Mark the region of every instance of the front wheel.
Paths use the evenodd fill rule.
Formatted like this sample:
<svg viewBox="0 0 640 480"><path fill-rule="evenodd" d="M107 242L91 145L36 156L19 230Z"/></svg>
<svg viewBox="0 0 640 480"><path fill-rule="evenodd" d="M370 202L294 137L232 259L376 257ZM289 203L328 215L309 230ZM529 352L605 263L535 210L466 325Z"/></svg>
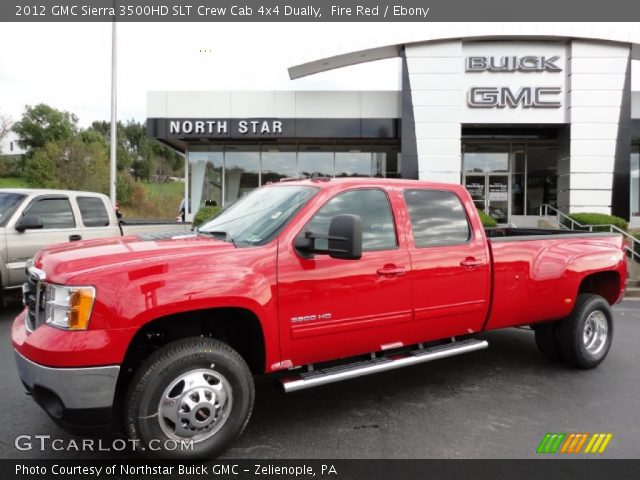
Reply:
<svg viewBox="0 0 640 480"><path fill-rule="evenodd" d="M198 337L178 340L164 346L152 354L139 368L131 381L126 401L126 426L129 436L142 449L145 456L178 459L209 458L220 454L244 429L249 419L254 403L254 390L253 377L242 357L228 345L214 339Z"/></svg>
<svg viewBox="0 0 640 480"><path fill-rule="evenodd" d="M598 295L585 293L579 295L572 313L569 317L560 322L559 333L560 348L565 359L571 364L578 368L587 369L593 368L599 365L607 355L611 345L613 332L613 318L609 304L604 298Z"/></svg>

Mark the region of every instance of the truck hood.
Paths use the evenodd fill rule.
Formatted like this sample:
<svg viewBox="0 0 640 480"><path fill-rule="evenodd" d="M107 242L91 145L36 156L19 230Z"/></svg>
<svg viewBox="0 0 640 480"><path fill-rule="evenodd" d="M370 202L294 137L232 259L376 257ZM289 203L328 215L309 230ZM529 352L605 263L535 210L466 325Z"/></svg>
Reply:
<svg viewBox="0 0 640 480"><path fill-rule="evenodd" d="M204 253L208 256L217 253L233 251L237 248L231 243L210 237L186 232L153 234L82 241L57 245L44 248L36 256L34 260L35 266L44 270L49 281L63 284L73 277L94 273L111 268L125 269L129 266L136 267L142 264L178 260L182 257L198 256Z"/></svg>

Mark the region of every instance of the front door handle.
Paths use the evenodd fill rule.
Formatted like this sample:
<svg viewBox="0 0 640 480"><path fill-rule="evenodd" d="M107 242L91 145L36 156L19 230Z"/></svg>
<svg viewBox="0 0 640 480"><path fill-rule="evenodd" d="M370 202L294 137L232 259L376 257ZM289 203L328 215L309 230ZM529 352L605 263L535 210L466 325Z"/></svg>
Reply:
<svg viewBox="0 0 640 480"><path fill-rule="evenodd" d="M78 234L73 234L69 236L69 241L78 241L82 240L82 236Z"/></svg>
<svg viewBox="0 0 640 480"><path fill-rule="evenodd" d="M383 276L397 276L406 274L406 269L404 267L400 267L390 264L378 269L377 270L377 274Z"/></svg>
<svg viewBox="0 0 640 480"><path fill-rule="evenodd" d="M460 265L469 269L472 269L479 266L483 265L484 263L483 261L475 259L474 257L467 257L466 259L461 261Z"/></svg>

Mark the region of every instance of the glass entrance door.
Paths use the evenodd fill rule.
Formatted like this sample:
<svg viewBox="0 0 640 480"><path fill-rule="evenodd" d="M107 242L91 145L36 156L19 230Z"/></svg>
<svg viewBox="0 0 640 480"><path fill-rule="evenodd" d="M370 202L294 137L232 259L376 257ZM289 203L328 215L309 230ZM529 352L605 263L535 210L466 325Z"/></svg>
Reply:
<svg viewBox="0 0 640 480"><path fill-rule="evenodd" d="M466 174L464 180L464 184L471 196L477 209L483 211L492 217L499 223L508 223L510 212L510 204L509 199L510 197L509 174Z"/></svg>
<svg viewBox="0 0 640 480"><path fill-rule="evenodd" d="M508 223L510 213L509 208L509 179L508 175L500 175L492 174L487 176L487 208L486 212L499 223Z"/></svg>

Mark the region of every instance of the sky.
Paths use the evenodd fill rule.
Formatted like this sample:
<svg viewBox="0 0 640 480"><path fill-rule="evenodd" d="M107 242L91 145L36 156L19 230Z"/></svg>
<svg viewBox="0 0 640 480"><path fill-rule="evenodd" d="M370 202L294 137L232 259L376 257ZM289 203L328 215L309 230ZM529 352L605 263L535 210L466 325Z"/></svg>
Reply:
<svg viewBox="0 0 640 480"><path fill-rule="evenodd" d="M143 121L146 117L146 95L148 91L177 90L251 90L338 89L368 90L400 89L400 62L396 59L373 62L323 73L292 81L288 78L287 67L335 54L399 42L408 39L414 40L480 33L542 33L558 25L577 33L589 31L612 38L640 42L640 23L594 24L510 24L342 23L337 24L317 23L120 23L117 28L118 76L118 119ZM110 113L111 23L0 23L0 112L19 121L25 106L42 102L77 115L83 127L95 120L108 120ZM640 91L640 62L633 61L632 89Z"/></svg>

